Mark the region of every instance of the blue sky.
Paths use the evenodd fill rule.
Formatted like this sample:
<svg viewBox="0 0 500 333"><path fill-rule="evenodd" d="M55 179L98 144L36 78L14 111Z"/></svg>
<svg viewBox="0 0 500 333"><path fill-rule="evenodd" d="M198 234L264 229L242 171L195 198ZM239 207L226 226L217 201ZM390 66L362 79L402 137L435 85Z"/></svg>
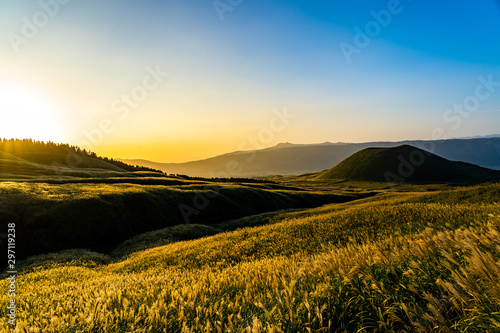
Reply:
<svg viewBox="0 0 500 333"><path fill-rule="evenodd" d="M385 140L431 139L436 129L441 129L442 137L458 137L499 133L500 87L496 87L469 111L457 112L453 105L472 101L481 78L500 83L500 1L455 1L451 4L423 0L381 1L239 1L221 0L218 4L232 9L224 12L222 21L212 1L174 0L70 1L66 4L57 3L58 10L38 32L15 49L12 44L13 33L21 37L25 18L32 22L44 5L55 1L0 1L0 89L14 82L19 91L36 91L53 105L52 114L46 116L53 133L43 133L43 138L83 145L99 153L117 157L146 158L163 161L182 161L206 157L234 150L250 136L256 136L268 127L276 109L285 109L296 116L285 129L259 144L258 148L286 141L301 143L332 141L355 142ZM150 67L158 67L169 74L168 78L122 120L114 113L110 104L141 82ZM370 43L346 60L340 45L355 45L356 27L366 34L366 25L374 26L373 11L379 13L397 7L386 25L371 34ZM88 133L94 133L103 119L111 120L113 130L89 138ZM16 123L16 118L7 116L8 108L3 107L5 123ZM45 107L31 112L47 112Z"/></svg>

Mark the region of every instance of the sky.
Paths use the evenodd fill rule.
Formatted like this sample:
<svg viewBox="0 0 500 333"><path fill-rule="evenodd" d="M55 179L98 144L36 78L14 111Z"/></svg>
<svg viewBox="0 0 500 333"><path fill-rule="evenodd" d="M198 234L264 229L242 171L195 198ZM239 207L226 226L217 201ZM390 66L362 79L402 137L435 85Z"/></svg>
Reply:
<svg viewBox="0 0 500 333"><path fill-rule="evenodd" d="M141 158L162 162L181 162L206 158L231 151L264 148L283 142L301 143L391 141L477 136L497 134L500 117L500 0L491 0L440 2L427 0L351 1L173 0L64 0L16 1L0 0L0 137L32 138L79 145L100 155L117 158Z"/></svg>

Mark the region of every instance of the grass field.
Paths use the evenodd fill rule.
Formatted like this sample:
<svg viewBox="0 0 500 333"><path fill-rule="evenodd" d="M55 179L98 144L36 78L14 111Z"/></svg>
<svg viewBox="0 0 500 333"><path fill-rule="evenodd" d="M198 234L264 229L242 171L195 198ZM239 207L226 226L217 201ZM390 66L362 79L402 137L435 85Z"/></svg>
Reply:
<svg viewBox="0 0 500 333"><path fill-rule="evenodd" d="M176 178L164 177L99 178L83 179L75 177L65 182L55 183L47 179L27 182L0 182L0 226L7 231L7 223L17 223L17 236L22 240L17 249L18 260L28 256L69 249L84 248L104 253L110 253L122 242L143 233L181 224L200 224L209 225L240 217L283 209L313 207L328 203L353 200L368 194L348 194L305 191L274 184L222 184L183 180Z"/></svg>
<svg viewBox="0 0 500 333"><path fill-rule="evenodd" d="M67 251L30 259L24 263L25 270L17 276L17 331L22 332L388 332L491 332L500 330L500 208L500 184L491 184L465 188L413 187L407 190L377 189L378 195L349 202L330 204L318 208L281 211L223 221L210 226L194 225L169 228L138 236L124 243L109 255L80 250ZM10 331L7 321L7 295L0 295L0 331ZM4 278L0 283L2 290L7 290L8 281ZM363 184L354 184L360 192L366 192ZM163 246L149 248L148 244Z"/></svg>

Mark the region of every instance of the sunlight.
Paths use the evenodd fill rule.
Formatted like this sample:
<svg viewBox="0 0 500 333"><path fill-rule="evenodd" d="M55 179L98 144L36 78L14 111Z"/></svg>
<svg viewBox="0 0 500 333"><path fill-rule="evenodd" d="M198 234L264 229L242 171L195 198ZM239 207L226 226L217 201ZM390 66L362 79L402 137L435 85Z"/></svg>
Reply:
<svg viewBox="0 0 500 333"><path fill-rule="evenodd" d="M60 129L57 118L55 114L55 104L49 99L41 93L35 90L19 84L9 82L7 83L0 83L0 138L31 138L36 140L49 141L54 141L57 136Z"/></svg>

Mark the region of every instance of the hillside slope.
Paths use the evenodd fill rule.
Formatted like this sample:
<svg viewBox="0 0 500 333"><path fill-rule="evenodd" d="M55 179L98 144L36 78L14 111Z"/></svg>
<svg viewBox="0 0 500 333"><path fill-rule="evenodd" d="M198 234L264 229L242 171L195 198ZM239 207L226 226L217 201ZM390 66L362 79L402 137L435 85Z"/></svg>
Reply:
<svg viewBox="0 0 500 333"><path fill-rule="evenodd" d="M20 259L32 255L77 248L84 248L106 253L114 249L118 244L139 234L181 224L195 223L209 225L240 217L283 209L313 207L329 203L355 200L368 194L340 194L306 191L300 191L282 186L278 190L267 184L252 184L244 185L208 183L196 181L186 181L164 177L152 179L141 184L135 184L126 178L107 184L107 179L90 184L85 181L76 183L52 184L45 182L0 182L0 227L6 230L8 223L16 223L18 237L24 240L16 246L16 258ZM162 180L166 184L160 186Z"/></svg>
<svg viewBox="0 0 500 333"><path fill-rule="evenodd" d="M4 175L9 174L32 176L62 174L70 173L73 171L112 171L110 172L159 171L145 167L133 166L123 162L108 158L98 156L94 153L66 144L58 144L50 142L45 142L35 141L28 139L21 140L15 139L0 139L0 174Z"/></svg>
<svg viewBox="0 0 500 333"><path fill-rule="evenodd" d="M326 180L336 179L384 182L417 182L421 183L430 182L449 182L482 181L500 179L500 172L461 162L453 162L418 148L407 145L403 145L393 148L368 148L354 154L332 168L318 174L316 178Z"/></svg>

